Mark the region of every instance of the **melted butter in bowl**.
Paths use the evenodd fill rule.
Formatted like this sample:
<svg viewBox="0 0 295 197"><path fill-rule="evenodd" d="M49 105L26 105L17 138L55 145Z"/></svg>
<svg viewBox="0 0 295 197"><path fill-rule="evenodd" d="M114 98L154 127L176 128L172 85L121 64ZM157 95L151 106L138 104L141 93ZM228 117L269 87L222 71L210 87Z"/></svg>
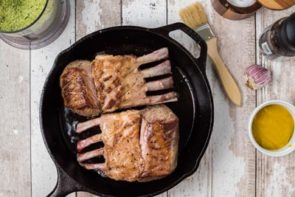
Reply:
<svg viewBox="0 0 295 197"><path fill-rule="evenodd" d="M286 102L278 100L273 100L262 104L252 113L249 124L249 133L250 139L254 146L261 152L267 155L272 156L281 156L291 153L295 148L294 120L295 114L295 110L294 106Z"/></svg>
<svg viewBox="0 0 295 197"><path fill-rule="evenodd" d="M284 107L280 105L275 104L266 106L259 111L255 116L252 125L252 131L255 139L258 144L264 148L270 150L276 150L286 146L289 142L293 134L294 130L294 121L291 113Z"/></svg>

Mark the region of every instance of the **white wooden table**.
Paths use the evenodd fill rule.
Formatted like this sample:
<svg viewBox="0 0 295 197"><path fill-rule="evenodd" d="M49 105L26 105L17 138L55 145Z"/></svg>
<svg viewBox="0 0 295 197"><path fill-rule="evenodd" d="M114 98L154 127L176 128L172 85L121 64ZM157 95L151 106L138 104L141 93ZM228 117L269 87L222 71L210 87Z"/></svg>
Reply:
<svg viewBox="0 0 295 197"><path fill-rule="evenodd" d="M218 36L220 49L225 62L238 81L243 93L243 107L235 107L227 100L214 73L210 61L207 65L207 72L214 98L215 110L215 124L210 143L198 169L195 174L161 196L180 197L214 196L219 197L241 196L250 197L255 196L262 197L295 197L295 153L281 158L272 158L262 155L253 148L247 136L247 122L249 115L256 105L270 99L281 99L295 103L295 88L294 84L295 74L295 58L286 58L273 61L269 61L260 55L257 44L257 40L264 28L280 18L288 15L295 11L295 7L285 11L275 12L263 9L257 12L256 16L240 21L232 21L224 19L214 12L209 0L203 0L206 9L215 32ZM179 21L178 10L182 7L194 2L194 0L77 0L71 2L71 15L69 23L63 34L53 44L38 50L26 51L13 48L0 41L0 106L2 114L0 120L0 197L25 197L29 196L40 197L46 196L54 187L57 179L56 170L45 148L41 135L38 115L40 95L43 84L57 54L85 35L99 29L119 25L134 25L150 27L156 27ZM249 64L257 63L272 69L274 79L272 84L265 88L256 92L246 88L242 80L244 70ZM191 50L195 49L194 43L181 36L176 36ZM70 194L70 196L92 196L86 193Z"/></svg>

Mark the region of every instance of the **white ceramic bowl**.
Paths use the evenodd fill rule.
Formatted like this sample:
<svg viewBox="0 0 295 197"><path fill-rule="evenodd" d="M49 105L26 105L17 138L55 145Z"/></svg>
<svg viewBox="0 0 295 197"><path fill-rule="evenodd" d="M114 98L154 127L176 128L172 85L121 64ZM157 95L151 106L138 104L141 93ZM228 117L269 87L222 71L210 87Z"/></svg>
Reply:
<svg viewBox="0 0 295 197"><path fill-rule="evenodd" d="M253 119L260 110L266 106L271 105L280 105L286 108L290 113L293 117L293 120L295 120L295 107L291 104L287 102L280 100L272 100L265 102L257 107L252 113L249 120L248 129L250 140L257 150L269 156L277 157L282 156L284 156L290 153L295 150L295 131L293 131L293 135L290 140L289 143L280 149L276 150L269 150L262 147L257 143L253 135L252 128Z"/></svg>

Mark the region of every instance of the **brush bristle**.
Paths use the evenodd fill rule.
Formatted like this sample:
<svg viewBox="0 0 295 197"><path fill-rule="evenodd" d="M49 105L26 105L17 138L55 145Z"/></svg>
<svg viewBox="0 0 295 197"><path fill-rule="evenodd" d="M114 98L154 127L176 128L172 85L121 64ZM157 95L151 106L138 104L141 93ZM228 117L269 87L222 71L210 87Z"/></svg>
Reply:
<svg viewBox="0 0 295 197"><path fill-rule="evenodd" d="M198 27L203 24L207 23L208 20L205 12L202 5L199 3L197 2L180 10L179 14L183 22L190 27L193 28L193 29Z"/></svg>

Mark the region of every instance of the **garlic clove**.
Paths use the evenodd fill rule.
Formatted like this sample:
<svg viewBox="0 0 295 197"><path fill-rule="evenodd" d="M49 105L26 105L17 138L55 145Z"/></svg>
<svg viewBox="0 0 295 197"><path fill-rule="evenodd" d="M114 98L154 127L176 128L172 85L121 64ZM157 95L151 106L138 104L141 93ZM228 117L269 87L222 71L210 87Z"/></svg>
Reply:
<svg viewBox="0 0 295 197"><path fill-rule="evenodd" d="M254 90L256 90L265 86L271 82L272 78L272 74L270 70L258 65L255 65L255 64L248 67L245 72L246 85L250 88Z"/></svg>

